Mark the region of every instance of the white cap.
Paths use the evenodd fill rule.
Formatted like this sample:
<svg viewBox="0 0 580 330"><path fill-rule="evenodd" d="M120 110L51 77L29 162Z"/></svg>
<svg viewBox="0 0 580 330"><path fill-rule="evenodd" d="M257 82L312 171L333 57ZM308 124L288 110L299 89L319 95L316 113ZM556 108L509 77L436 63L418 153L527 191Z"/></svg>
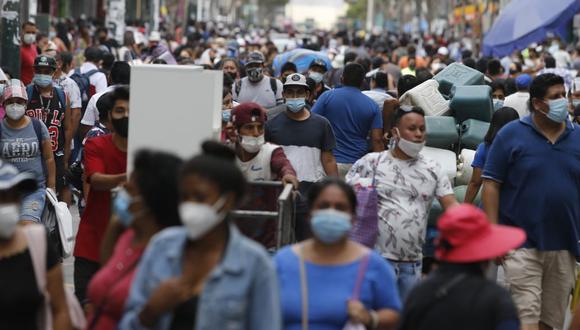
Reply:
<svg viewBox="0 0 580 330"><path fill-rule="evenodd" d="M302 86L308 88L310 88L309 87L306 81L306 77L304 75L297 73L295 73L290 75L286 78L286 82L284 83L284 87L289 86Z"/></svg>
<svg viewBox="0 0 580 330"><path fill-rule="evenodd" d="M449 55L449 50L445 47L440 47L437 52L440 55L445 56Z"/></svg>
<svg viewBox="0 0 580 330"><path fill-rule="evenodd" d="M162 39L161 38L159 31L152 31L150 34L149 38L149 42L158 42Z"/></svg>

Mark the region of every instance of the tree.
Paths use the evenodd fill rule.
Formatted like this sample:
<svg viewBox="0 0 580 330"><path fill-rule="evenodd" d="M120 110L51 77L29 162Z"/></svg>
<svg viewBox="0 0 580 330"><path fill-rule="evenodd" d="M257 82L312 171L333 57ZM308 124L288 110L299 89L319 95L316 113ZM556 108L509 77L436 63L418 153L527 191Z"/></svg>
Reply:
<svg viewBox="0 0 580 330"><path fill-rule="evenodd" d="M346 17L355 20L359 20L363 21L366 19L367 7L367 0L356 0L349 3L349 6L347 10Z"/></svg>

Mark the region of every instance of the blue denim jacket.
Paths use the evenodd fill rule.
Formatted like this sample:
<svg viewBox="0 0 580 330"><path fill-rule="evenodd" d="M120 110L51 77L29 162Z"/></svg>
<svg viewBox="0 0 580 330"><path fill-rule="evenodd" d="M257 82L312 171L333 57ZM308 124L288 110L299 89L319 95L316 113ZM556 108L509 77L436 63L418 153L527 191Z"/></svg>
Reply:
<svg viewBox="0 0 580 330"><path fill-rule="evenodd" d="M222 262L212 270L199 297L196 318L196 330L214 329L227 330L245 329L250 330L281 330L281 312L277 279L274 267L270 258L262 247L242 235L235 226L230 225L230 236ZM161 282L181 274L184 249L187 238L186 228L181 227L164 229L151 241L143 256L132 285L125 309L124 315L119 325L118 329L148 329L139 322L139 314L153 292ZM153 329L169 329L173 316L172 312L162 315Z"/></svg>

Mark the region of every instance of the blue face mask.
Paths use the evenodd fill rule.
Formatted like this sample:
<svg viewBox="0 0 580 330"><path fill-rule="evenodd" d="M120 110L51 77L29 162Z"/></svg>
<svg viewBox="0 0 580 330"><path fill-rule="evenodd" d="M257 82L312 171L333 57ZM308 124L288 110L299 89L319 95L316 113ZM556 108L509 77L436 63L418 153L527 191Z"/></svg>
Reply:
<svg viewBox="0 0 580 330"><path fill-rule="evenodd" d="M325 209L313 212L311 220L311 226L314 236L324 243L329 244L336 243L347 236L352 227L350 214L333 209Z"/></svg>
<svg viewBox="0 0 580 330"><path fill-rule="evenodd" d="M46 87L52 84L52 77L51 75L41 74L35 74L33 79L33 83L40 87Z"/></svg>
<svg viewBox="0 0 580 330"><path fill-rule="evenodd" d="M231 110L223 110L222 113L222 121L225 122L230 122L231 118Z"/></svg>
<svg viewBox="0 0 580 330"><path fill-rule="evenodd" d="M310 71L308 74L308 76L314 80L317 84L321 83L323 79L323 74L322 74L318 72Z"/></svg>
<svg viewBox="0 0 580 330"><path fill-rule="evenodd" d="M297 113L301 111L305 106L306 105L305 98L294 98L292 99L288 99L286 100L286 104L290 112L295 113Z"/></svg>
<svg viewBox="0 0 580 330"><path fill-rule="evenodd" d="M548 101L549 111L547 114L543 113L547 118L557 123L563 123L567 118L569 114L568 107L568 103L567 99L563 98L558 98L560 99L552 100Z"/></svg>
<svg viewBox="0 0 580 330"><path fill-rule="evenodd" d="M493 99L493 105L494 111L496 111L502 108L504 104L504 100L498 99Z"/></svg>
<svg viewBox="0 0 580 330"><path fill-rule="evenodd" d="M118 217L121 224L126 227L130 226L134 219L133 214L129 211L129 207L132 202L132 198L125 189L121 189L117 194L113 202L113 211Z"/></svg>

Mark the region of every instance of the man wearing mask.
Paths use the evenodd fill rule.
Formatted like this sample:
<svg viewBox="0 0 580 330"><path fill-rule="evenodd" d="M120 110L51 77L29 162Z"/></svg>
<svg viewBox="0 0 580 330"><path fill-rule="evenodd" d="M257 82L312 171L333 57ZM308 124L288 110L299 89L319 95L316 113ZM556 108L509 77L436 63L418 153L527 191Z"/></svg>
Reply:
<svg viewBox="0 0 580 330"><path fill-rule="evenodd" d="M529 105L529 101L530 97L529 88L532 81L532 77L527 74L522 74L517 77L515 81L517 92L505 97L503 104L503 106L507 107L511 107L515 109L518 113L521 119L522 118L530 114Z"/></svg>
<svg viewBox="0 0 580 330"><path fill-rule="evenodd" d="M312 78L316 82L315 93L314 99L317 99L326 91L330 90L330 88L324 84L323 78L327 71L326 63L322 60L317 58L312 61L309 66L308 73L308 77Z"/></svg>
<svg viewBox="0 0 580 330"><path fill-rule="evenodd" d="M256 51L249 54L246 66L246 76L233 84L232 88L234 101L239 103L250 102L256 103L268 110L277 106L283 103L282 91L283 87L282 82L274 78L265 76L263 72L264 68L265 59L262 53Z"/></svg>
<svg viewBox="0 0 580 330"><path fill-rule="evenodd" d="M435 161L424 156L420 153L425 144L425 113L421 108L404 106L397 111L394 118L395 126L391 131L394 147L387 151L368 154L355 163L345 178L349 184L366 186L368 181L376 180L374 186L378 188L379 232L376 248L382 256L392 264L395 270L400 295L403 301L421 277L422 263L422 250L425 239L428 216L433 199L436 197L445 210L457 203L450 181L440 165Z"/></svg>
<svg viewBox="0 0 580 330"><path fill-rule="evenodd" d="M503 262L507 283L518 310L523 329L563 329L568 299L576 278L576 261L580 256L580 190L577 182L580 177L580 143L580 128L568 121L569 113L564 78L548 73L537 76L532 82L530 88L530 115L506 125L499 131L488 153L482 177L484 181L483 192L483 204L490 222L518 227L526 231L527 241L523 246L507 256Z"/></svg>
<svg viewBox="0 0 580 330"><path fill-rule="evenodd" d="M83 161L86 181L90 184L90 189L85 210L82 215L76 241L74 254L75 258L74 271L75 293L82 305L87 303L85 299L87 286L93 276L98 270L100 266L100 247L110 218L111 190L122 185L126 182L127 142L129 119L129 86L118 86L112 93L111 100L113 105L109 110L108 118L111 124L112 134L97 137L87 140L84 149L84 157Z"/></svg>
<svg viewBox="0 0 580 330"><path fill-rule="evenodd" d="M36 25L32 22L27 22L22 25L22 31L20 51L21 71L21 81L26 85L31 84L34 73L34 69L33 67L35 59L38 54L37 49L35 44L36 40L37 29Z"/></svg>
<svg viewBox="0 0 580 330"><path fill-rule="evenodd" d="M40 55L34 60L34 69L35 73L32 84L27 87L28 99L26 114L30 117L35 118L43 122L47 127L51 140L52 150L56 167L56 190L61 200L71 204L71 196L65 182L65 174L68 169L69 162L71 154L71 142L74 133L71 126L71 117L70 104L65 92L59 87L53 86L53 76L57 67L56 60L50 56Z"/></svg>
<svg viewBox="0 0 580 330"><path fill-rule="evenodd" d="M266 141L282 146L285 153L296 172L300 182L299 189L302 196L306 196L308 190L312 184L321 180L326 176L338 176L338 171L335 158L332 152L336 145L336 140L330 123L323 117L314 113L310 113L306 108L306 99L309 93L306 77L300 74L291 74L287 79L284 85L284 97L286 101L286 111L266 123L266 131L265 135ZM296 208L297 238L306 238L308 226L305 221L307 211L305 199L298 198Z"/></svg>

